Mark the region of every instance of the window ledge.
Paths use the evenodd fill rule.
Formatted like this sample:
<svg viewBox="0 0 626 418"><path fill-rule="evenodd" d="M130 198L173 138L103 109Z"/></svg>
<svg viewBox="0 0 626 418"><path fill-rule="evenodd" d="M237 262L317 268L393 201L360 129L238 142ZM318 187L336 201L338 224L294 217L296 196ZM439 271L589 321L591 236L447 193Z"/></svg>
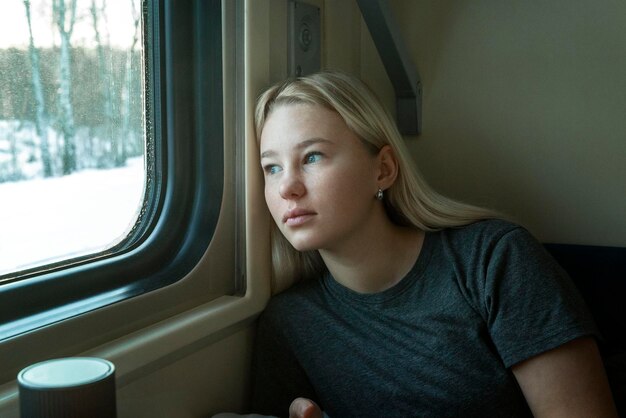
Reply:
<svg viewBox="0 0 626 418"><path fill-rule="evenodd" d="M224 296L151 326L79 355L92 356L104 358L114 363L116 367L116 386L117 390L155 371L242 329L252 324L267 302L267 297L253 297L249 291L245 297ZM19 418L19 401L17 383L13 381L0 387L0 416L8 418Z"/></svg>

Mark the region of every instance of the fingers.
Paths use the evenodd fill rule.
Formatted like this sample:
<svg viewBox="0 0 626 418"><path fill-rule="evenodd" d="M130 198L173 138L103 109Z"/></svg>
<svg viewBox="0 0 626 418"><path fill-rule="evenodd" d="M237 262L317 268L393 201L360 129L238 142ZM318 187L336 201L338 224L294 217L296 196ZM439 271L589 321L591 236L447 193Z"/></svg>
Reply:
<svg viewBox="0 0 626 418"><path fill-rule="evenodd" d="M296 398L291 404L289 410L289 418L322 418L323 416L322 412L318 405L310 399L302 398Z"/></svg>

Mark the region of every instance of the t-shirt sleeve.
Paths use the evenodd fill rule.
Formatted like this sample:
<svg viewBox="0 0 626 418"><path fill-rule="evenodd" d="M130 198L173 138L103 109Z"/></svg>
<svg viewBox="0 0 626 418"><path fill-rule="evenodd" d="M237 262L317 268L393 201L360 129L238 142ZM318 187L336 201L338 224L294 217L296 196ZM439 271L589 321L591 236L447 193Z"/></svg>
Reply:
<svg viewBox="0 0 626 418"><path fill-rule="evenodd" d="M594 335L599 337L599 333L581 296L565 272L534 237L523 228L515 228L503 235L494 245L486 263L483 301L490 335L506 367L510 367L517 363L554 348L579 337Z"/></svg>
<svg viewBox="0 0 626 418"><path fill-rule="evenodd" d="M261 315L258 325L253 361L252 397L251 412L286 417L291 403L297 397L304 397L316 400L315 393L304 371L290 349L283 335L284 329L277 320L277 312L269 308Z"/></svg>

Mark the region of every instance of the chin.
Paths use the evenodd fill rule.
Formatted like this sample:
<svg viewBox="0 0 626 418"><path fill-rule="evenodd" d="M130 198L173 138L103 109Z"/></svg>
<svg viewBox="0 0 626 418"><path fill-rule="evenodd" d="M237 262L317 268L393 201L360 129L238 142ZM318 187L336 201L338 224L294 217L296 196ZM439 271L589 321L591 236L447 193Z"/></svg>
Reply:
<svg viewBox="0 0 626 418"><path fill-rule="evenodd" d="M292 246L296 250L300 252L312 251L320 248L313 240L301 237L297 238L293 237L286 237L288 241Z"/></svg>
<svg viewBox="0 0 626 418"><path fill-rule="evenodd" d="M319 249L315 246L310 245L306 243L296 243L290 242L294 249L300 252L303 252L316 250Z"/></svg>

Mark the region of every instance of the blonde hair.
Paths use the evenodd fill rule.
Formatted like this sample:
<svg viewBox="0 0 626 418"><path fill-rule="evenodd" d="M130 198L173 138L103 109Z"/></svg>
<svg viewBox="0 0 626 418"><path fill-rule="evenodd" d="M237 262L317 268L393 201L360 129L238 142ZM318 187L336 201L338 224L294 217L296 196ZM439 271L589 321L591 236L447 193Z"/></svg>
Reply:
<svg viewBox="0 0 626 418"><path fill-rule="evenodd" d="M294 104L308 104L321 106L339 114L353 133L362 140L364 144L375 152L387 144L392 148L398 162L398 175L393 185L385 191L384 202L387 213L391 220L397 224L427 231L434 231L446 228L463 226L479 220L500 217L496 212L459 202L438 194L428 185L418 171L393 120L373 93L359 80L342 72L326 71L307 76L288 80L270 87L258 98L255 114L255 124L258 144L266 120L276 106ZM272 231L273 292L277 293L287 288L296 281L317 277L327 271L318 251L302 252L295 250L274 224Z"/></svg>

